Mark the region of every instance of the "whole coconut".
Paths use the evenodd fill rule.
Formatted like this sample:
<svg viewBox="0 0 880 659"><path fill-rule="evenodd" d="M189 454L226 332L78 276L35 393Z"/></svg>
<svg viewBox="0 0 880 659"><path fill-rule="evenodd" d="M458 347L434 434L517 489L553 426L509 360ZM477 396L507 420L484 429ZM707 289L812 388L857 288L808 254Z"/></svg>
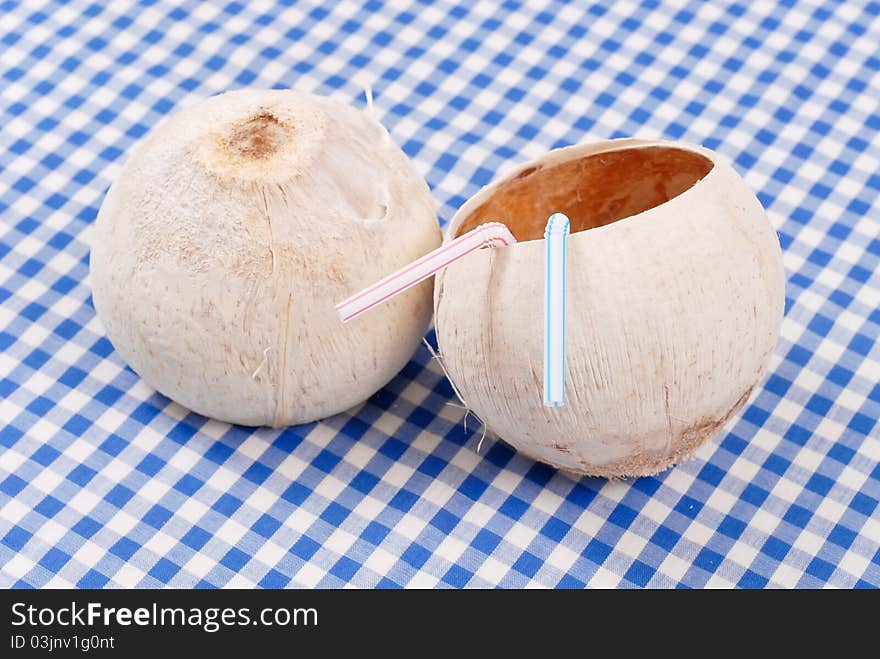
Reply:
<svg viewBox="0 0 880 659"><path fill-rule="evenodd" d="M339 321L333 304L439 245L440 233L429 189L377 120L339 101L295 91L241 90L203 100L166 119L136 147L103 202L92 235L91 278L95 308L117 352L153 388L198 413L237 424L282 426L312 421L341 411L363 401L385 384L406 364L430 323L432 285L428 280L346 326Z"/></svg>

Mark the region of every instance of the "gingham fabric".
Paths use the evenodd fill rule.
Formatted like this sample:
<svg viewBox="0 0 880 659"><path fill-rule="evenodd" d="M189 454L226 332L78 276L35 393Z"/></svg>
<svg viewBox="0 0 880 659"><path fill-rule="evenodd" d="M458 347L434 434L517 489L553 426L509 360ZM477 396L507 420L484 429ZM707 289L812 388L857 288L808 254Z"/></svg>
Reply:
<svg viewBox="0 0 880 659"><path fill-rule="evenodd" d="M224 3L142 2L2 3L0 19L0 490L0 587L287 587L880 586L880 272L880 57L880 2L866 2L511 2L282 3L241 1ZM150 390L116 355L93 311L88 282L89 231L105 192L134 143L171 111L198 98L240 87L293 87L329 95L362 107L365 85L373 86L376 113L431 185L442 222L501 170L564 144L633 135L700 142L728 158L758 194L781 238L788 278L786 316L767 378L740 415L690 461L653 478L612 482L574 478L525 458L489 436L476 453L482 430L472 419L468 426L441 371L424 347L387 387L350 413L282 431L236 427L202 418Z"/></svg>

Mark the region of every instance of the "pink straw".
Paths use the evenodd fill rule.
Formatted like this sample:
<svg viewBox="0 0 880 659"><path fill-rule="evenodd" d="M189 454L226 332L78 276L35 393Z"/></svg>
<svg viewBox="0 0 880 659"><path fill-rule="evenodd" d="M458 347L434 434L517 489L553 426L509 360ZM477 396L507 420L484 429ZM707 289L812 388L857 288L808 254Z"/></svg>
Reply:
<svg viewBox="0 0 880 659"><path fill-rule="evenodd" d="M485 223L432 251L336 305L336 309L343 323L347 322L368 310L428 278L451 263L484 246L509 246L517 241L505 225L498 222Z"/></svg>

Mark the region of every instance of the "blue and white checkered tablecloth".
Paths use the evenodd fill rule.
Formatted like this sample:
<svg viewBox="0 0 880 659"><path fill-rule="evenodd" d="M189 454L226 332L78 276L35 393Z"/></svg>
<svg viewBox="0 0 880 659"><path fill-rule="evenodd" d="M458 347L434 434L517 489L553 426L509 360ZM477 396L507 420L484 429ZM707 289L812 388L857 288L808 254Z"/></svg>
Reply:
<svg viewBox="0 0 880 659"><path fill-rule="evenodd" d="M880 586L880 114L880 2L667 2L282 2L1 2L0 22L0 587L418 586L874 586ZM578 480L525 458L491 437L475 452L481 429L464 426L449 385L424 347L386 388L350 413L282 431L234 427L195 415L150 390L115 354L94 314L87 280L89 229L104 195L133 144L164 116L194 99L241 87L296 87L363 105L363 86L373 86L378 116L431 184L442 222L501 169L561 145L631 135L687 140L721 151L756 190L781 238L788 280L786 316L768 378L744 411L691 461L655 477L629 481Z"/></svg>

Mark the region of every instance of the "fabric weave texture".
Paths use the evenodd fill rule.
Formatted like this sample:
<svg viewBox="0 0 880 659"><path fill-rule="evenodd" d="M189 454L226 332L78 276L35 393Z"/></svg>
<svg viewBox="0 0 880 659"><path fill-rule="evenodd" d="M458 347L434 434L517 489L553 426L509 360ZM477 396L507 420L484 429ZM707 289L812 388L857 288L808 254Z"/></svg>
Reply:
<svg viewBox="0 0 880 659"><path fill-rule="evenodd" d="M0 491L0 587L585 587L880 587L880 65L880 2L457 2L162 2L0 2ZM94 314L88 282L88 228L131 146L173 110L198 98L241 87L290 87L330 95L363 108L365 86L372 86L376 114L430 184L444 225L463 202L505 169L559 146L626 135L701 143L728 158L756 192L780 236L788 280L785 322L768 374L744 410L690 461L653 478L618 481L577 479L531 461L489 436L476 452L482 429L459 408L438 364L423 347L389 386L349 413L283 431L234 427L195 415L151 390L115 354Z"/></svg>

